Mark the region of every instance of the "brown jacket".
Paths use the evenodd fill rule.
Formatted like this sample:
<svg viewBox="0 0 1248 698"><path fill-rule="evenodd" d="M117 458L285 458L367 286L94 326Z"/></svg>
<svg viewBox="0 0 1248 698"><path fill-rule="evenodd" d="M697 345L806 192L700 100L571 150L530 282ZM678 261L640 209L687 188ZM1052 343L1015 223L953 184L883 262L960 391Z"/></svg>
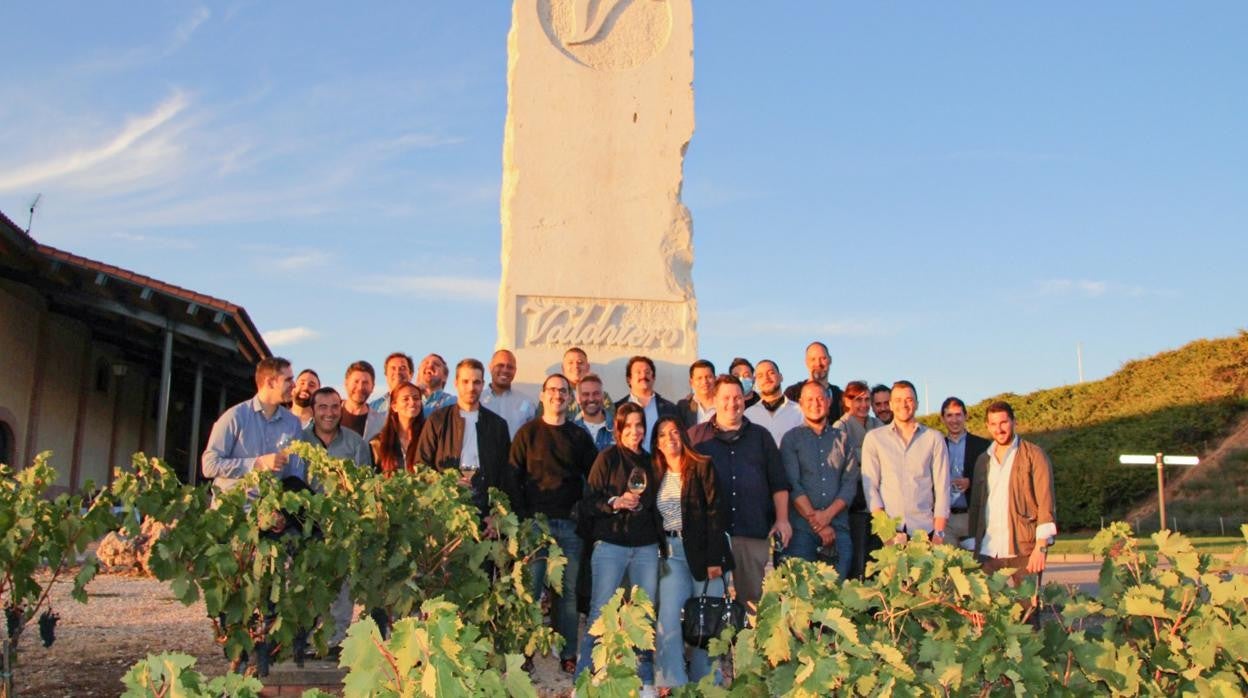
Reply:
<svg viewBox="0 0 1248 698"><path fill-rule="evenodd" d="M1045 523L1055 523L1055 497L1051 465L1045 453L1038 445L1020 438L1018 450L1013 461L1009 486L1009 518L1012 551L1015 556L1030 556L1035 546L1037 525ZM979 555L987 525L988 471L994 444L976 460L969 509L969 528L975 539L975 553Z"/></svg>

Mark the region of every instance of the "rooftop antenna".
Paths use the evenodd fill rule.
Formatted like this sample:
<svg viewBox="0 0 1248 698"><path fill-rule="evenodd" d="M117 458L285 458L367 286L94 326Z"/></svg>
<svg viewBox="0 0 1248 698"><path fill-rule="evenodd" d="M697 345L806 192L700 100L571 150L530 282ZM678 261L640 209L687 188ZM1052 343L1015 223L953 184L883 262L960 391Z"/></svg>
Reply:
<svg viewBox="0 0 1248 698"><path fill-rule="evenodd" d="M36 209L41 200L42 194L38 192L30 205L29 209L28 224L25 232L29 235L33 221L33 217Z"/></svg>

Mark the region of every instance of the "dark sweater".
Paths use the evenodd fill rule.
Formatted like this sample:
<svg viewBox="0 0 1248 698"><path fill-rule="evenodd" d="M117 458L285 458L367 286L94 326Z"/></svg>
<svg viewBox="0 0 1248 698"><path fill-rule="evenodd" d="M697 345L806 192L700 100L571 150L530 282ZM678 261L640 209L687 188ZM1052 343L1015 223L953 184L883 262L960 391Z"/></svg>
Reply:
<svg viewBox="0 0 1248 698"><path fill-rule="evenodd" d="M540 417L521 425L512 442L509 461L516 472L520 496L513 506L521 517L530 517L537 512L553 519L570 519L573 506L583 497L586 479L599 452L585 430L569 422L556 426L545 423Z"/></svg>
<svg viewBox="0 0 1248 698"><path fill-rule="evenodd" d="M590 472L585 505L580 508L582 512L592 517L593 539L627 547L638 547L663 542L662 522L656 506L659 483L649 455L643 452L636 453L616 444L598 455ZM641 495L641 506L638 511L614 510L607 500L626 493L629 476L634 467L640 467L647 472L647 487Z"/></svg>

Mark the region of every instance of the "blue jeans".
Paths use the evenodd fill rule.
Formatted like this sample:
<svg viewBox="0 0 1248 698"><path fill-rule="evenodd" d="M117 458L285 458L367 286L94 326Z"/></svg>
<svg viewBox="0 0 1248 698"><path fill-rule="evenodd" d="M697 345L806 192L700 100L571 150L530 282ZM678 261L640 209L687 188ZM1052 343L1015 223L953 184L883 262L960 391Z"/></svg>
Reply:
<svg viewBox="0 0 1248 698"><path fill-rule="evenodd" d="M592 653L597 639L587 631L600 616L602 609L610 600L626 574L634 585L644 590L651 600L655 600L658 574L659 552L656 544L634 547L622 546L598 540L594 545L591 557L591 568L592 572L590 612L586 625L586 632L581 641L576 673L578 677L583 670L592 670ZM654 685L654 664L653 651L639 651L638 674L644 685Z"/></svg>
<svg viewBox="0 0 1248 698"><path fill-rule="evenodd" d="M568 519L549 519L550 533L562 550L567 559L567 564L564 570L562 587L556 598L552 599L551 613L555 628L564 641L560 654L560 660L576 657L577 639L579 624L576 591L583 541L575 532L575 523ZM539 598L546 581L547 562L545 548L530 564L535 598Z"/></svg>
<svg viewBox="0 0 1248 698"><path fill-rule="evenodd" d="M837 561L834 567L842 580L847 579L852 563L853 547L847 518L843 520L834 520L832 524L836 535L834 544L837 554ZM794 557L814 562L816 559L816 550L821 544L819 536L804 527L794 526L792 536L788 545L784 551L784 558Z"/></svg>
<svg viewBox="0 0 1248 698"><path fill-rule="evenodd" d="M694 647L690 649L690 658L686 670L686 645L683 638L681 619L684 604L689 597L703 595L703 583L694 580L686 558L682 538L669 538L669 557L661 565L662 569L659 580L656 644L657 658L656 685L662 687L678 687L690 682L697 682L710 672L710 664L706 650ZM705 595L720 596L724 594L723 577L709 582Z"/></svg>

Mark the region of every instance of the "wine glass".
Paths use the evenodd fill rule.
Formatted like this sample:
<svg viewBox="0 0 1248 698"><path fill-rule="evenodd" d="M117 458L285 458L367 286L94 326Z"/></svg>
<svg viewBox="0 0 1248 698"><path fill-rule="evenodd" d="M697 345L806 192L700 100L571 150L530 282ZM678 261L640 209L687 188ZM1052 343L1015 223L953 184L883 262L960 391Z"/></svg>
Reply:
<svg viewBox="0 0 1248 698"><path fill-rule="evenodd" d="M628 487L629 491L640 496L645 490L647 486L648 480L646 471L640 467L634 467L629 475L628 482Z"/></svg>
<svg viewBox="0 0 1248 698"><path fill-rule="evenodd" d="M278 451L284 451L291 443L293 439L291 435L287 433L284 433L279 436L276 445Z"/></svg>

